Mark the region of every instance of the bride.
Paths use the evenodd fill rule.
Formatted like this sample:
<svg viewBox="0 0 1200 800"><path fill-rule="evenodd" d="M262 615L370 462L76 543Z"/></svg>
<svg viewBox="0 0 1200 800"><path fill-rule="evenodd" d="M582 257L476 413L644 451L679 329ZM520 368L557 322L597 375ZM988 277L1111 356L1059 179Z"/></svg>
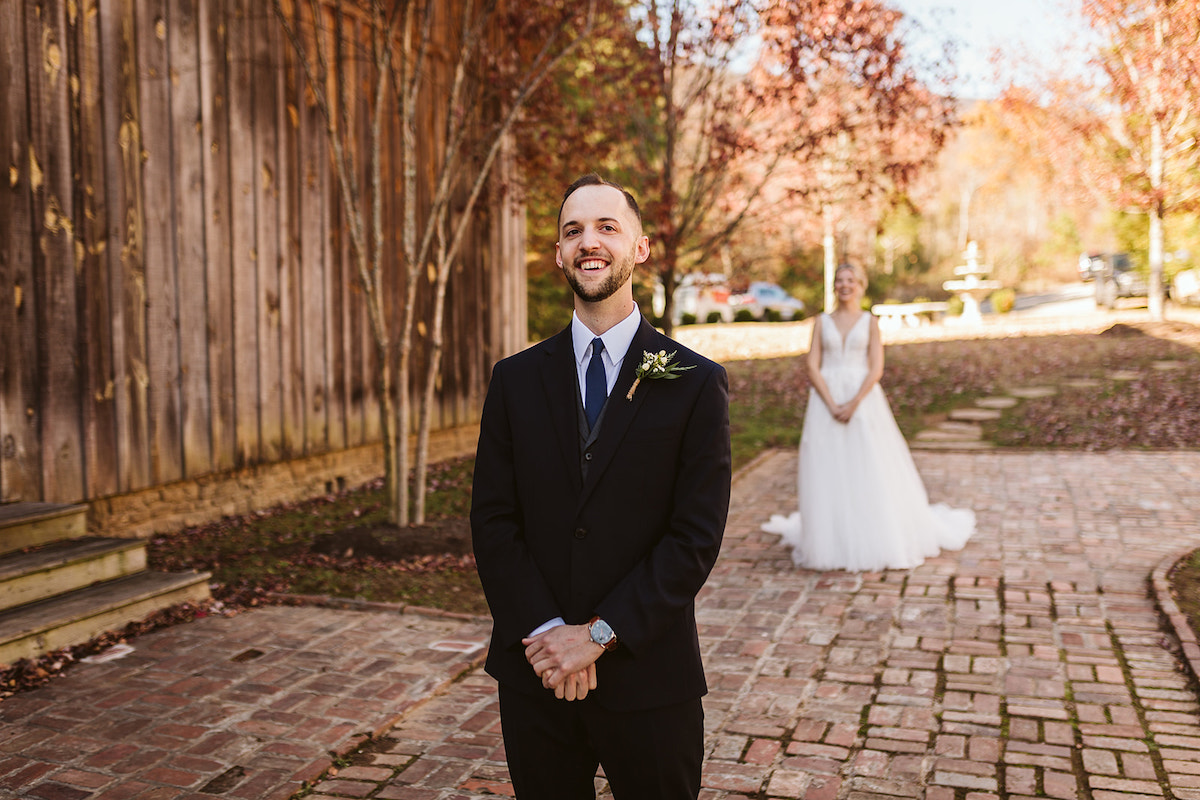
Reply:
<svg viewBox="0 0 1200 800"><path fill-rule="evenodd" d="M811 387L799 451L799 513L773 516L761 529L782 535L783 541L792 547L795 564L821 570L869 571L914 568L943 549L961 549L975 529L974 511L929 504L926 491L880 385L884 358L877 318L861 308L867 280L860 267L844 264L835 272L836 309L815 319L807 366Z"/></svg>

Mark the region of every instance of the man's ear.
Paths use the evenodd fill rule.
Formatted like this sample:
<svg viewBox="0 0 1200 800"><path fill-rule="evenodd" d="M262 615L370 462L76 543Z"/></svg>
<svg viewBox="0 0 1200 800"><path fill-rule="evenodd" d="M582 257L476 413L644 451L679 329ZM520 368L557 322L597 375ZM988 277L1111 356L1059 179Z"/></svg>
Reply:
<svg viewBox="0 0 1200 800"><path fill-rule="evenodd" d="M555 246L555 261L557 266L561 269L563 265L561 254L560 246L556 241Z"/></svg>
<svg viewBox="0 0 1200 800"><path fill-rule="evenodd" d="M637 239L635 254L635 263L642 264L649 258L650 250L648 236L642 235Z"/></svg>

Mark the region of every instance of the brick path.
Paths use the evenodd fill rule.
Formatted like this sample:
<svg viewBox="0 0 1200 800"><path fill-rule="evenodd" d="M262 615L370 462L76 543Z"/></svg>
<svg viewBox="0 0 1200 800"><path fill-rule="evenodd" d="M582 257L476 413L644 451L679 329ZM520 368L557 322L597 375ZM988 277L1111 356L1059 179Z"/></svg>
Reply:
<svg viewBox="0 0 1200 800"><path fill-rule="evenodd" d="M795 455L770 452L738 476L723 555L698 604L711 691L706 703L709 748L703 798L927 798L931 800L1156 798L1200 800L1200 708L1192 680L1156 607L1148 578L1155 567L1200 541L1200 453L1016 453L914 452L932 498L977 509L979 532L962 552L944 554L915 570L856 575L798 570L758 523L795 503ZM309 743L339 752L361 732L382 733L369 754L317 783L310 796L426 800L508 795L492 680L468 667L470 656L428 648L438 640L480 640L486 627L477 623L322 609L271 609L161 632L137 641L138 652L121 661L80 667L48 687L0 703L0 790L38 798L273 798L320 770ZM252 647L265 655L245 662L229 660Z"/></svg>

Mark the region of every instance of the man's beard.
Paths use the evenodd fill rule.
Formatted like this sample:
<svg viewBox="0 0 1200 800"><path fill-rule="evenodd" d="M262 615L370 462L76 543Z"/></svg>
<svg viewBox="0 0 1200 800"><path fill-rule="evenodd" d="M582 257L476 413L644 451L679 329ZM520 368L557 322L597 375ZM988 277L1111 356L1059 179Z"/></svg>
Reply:
<svg viewBox="0 0 1200 800"><path fill-rule="evenodd" d="M634 253L632 249L624 258L613 258L608 267L608 274L600 284L590 288L584 286L580 280L575 266L563 270L569 284L576 295L587 302L599 302L607 299L615 294L626 282L632 274L635 262ZM584 260L587 256L578 256L576 261Z"/></svg>

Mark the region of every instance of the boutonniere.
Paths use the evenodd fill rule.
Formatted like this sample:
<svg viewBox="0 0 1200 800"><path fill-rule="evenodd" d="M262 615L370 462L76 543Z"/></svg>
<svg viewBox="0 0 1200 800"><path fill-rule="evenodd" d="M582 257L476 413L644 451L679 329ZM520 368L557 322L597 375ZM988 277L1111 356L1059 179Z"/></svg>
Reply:
<svg viewBox="0 0 1200 800"><path fill-rule="evenodd" d="M677 350L669 354L664 351L654 353L644 350L642 360L636 370L636 378L626 397L627 401L632 401L635 391L642 379L675 379L679 377L679 373L694 368L695 364L684 366L677 363L672 363L677 354Z"/></svg>

